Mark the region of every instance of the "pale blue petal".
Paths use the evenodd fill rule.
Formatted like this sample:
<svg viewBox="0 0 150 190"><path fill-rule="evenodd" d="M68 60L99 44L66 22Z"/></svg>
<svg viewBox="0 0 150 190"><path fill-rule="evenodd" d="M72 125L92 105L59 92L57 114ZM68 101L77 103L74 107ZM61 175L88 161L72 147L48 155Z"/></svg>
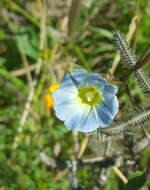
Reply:
<svg viewBox="0 0 150 190"><path fill-rule="evenodd" d="M71 104L77 96L77 95L78 94L67 91L64 91L66 90L60 88L56 89L56 90L53 94L52 96L54 100L54 105L60 105L67 104Z"/></svg>
<svg viewBox="0 0 150 190"><path fill-rule="evenodd" d="M104 103L100 104L96 106L97 113L99 117L99 121L101 122L100 127L105 127L112 123L112 122L114 118L118 112L119 104L116 96L107 96L109 97L105 97L105 99Z"/></svg>
<svg viewBox="0 0 150 190"><path fill-rule="evenodd" d="M85 80L89 74L88 73L86 70L82 69L75 69L74 71L70 73L73 78L74 78L76 82L76 86L78 86L82 85Z"/></svg>
<svg viewBox="0 0 150 190"><path fill-rule="evenodd" d="M97 74L93 73L95 74L92 73L88 74L88 75L84 82L85 85L90 85L95 86L99 88L103 86L105 83L106 85L106 80L99 75L100 74Z"/></svg>
<svg viewBox="0 0 150 190"><path fill-rule="evenodd" d="M112 122L113 118L113 117L104 105L105 104L100 104L102 105L96 106L96 110L99 118L99 123L100 123L99 127L102 128L107 126Z"/></svg>
<svg viewBox="0 0 150 190"><path fill-rule="evenodd" d="M93 108L89 106L89 110L86 105L82 110L82 114L81 112L80 115L75 115L69 119L68 118L65 122L65 124L68 128L68 129L72 130L76 130L82 132L90 132L95 130L99 127L100 123L98 117L98 116L94 107Z"/></svg>
<svg viewBox="0 0 150 190"><path fill-rule="evenodd" d="M72 111L73 115L72 113L71 117L66 119L65 123L66 127L70 130L76 130L81 131L80 129L82 128L85 120L87 120L88 117L91 110L91 107L86 105L87 104L82 104L82 105L78 111L78 112L75 113L73 112Z"/></svg>
<svg viewBox="0 0 150 190"><path fill-rule="evenodd" d="M77 115L80 115L82 112L81 113L82 107L80 104L67 104L65 105L60 105L54 106L56 117L57 115L57 118L63 121L67 121L71 119L73 117Z"/></svg>
<svg viewBox="0 0 150 190"><path fill-rule="evenodd" d="M77 90L77 88L74 82L70 76L70 74L68 73L66 73L63 78L60 84L60 88L69 92L75 93L79 92Z"/></svg>
<svg viewBox="0 0 150 190"><path fill-rule="evenodd" d="M113 117L115 117L118 112L119 107L119 103L117 98L114 94L113 96L107 96L103 97L105 98L104 106L105 105Z"/></svg>
<svg viewBox="0 0 150 190"><path fill-rule="evenodd" d="M118 90L117 86L113 85L104 85L102 89L103 96L104 95L115 94L119 91Z"/></svg>
<svg viewBox="0 0 150 190"><path fill-rule="evenodd" d="M64 89L68 91L75 92L77 92L77 87L83 84L83 82L87 76L88 74L86 70L82 69L77 69L72 72L69 72L65 74L61 82L61 85L60 85L62 89Z"/></svg>

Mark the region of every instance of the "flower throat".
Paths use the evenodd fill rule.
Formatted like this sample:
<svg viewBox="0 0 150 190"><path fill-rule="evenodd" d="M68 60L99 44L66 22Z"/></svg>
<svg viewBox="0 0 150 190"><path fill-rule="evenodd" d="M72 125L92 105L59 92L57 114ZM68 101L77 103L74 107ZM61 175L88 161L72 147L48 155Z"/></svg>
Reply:
<svg viewBox="0 0 150 190"><path fill-rule="evenodd" d="M103 101L103 97L97 89L96 87L90 86L85 86L87 87L82 87L78 89L78 94L82 101L82 103L84 103L92 106L97 104L98 103L104 102Z"/></svg>

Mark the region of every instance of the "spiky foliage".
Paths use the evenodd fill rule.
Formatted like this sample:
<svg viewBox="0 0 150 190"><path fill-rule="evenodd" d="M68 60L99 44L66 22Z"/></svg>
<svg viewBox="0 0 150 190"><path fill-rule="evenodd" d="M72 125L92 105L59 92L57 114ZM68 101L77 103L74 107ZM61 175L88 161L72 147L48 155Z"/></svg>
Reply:
<svg viewBox="0 0 150 190"><path fill-rule="evenodd" d="M115 45L117 46L115 47L119 50L121 59L124 67L128 69L129 69L133 68L137 61L136 57L134 53L132 51L128 46L128 45L124 39L123 35L118 31L119 32L114 32L113 40Z"/></svg>
<svg viewBox="0 0 150 190"><path fill-rule="evenodd" d="M137 79L137 81L139 85L143 90L146 94L150 94L150 77L146 74L148 73L145 73L143 69L137 69L139 70L135 71L135 75Z"/></svg>
<svg viewBox="0 0 150 190"><path fill-rule="evenodd" d="M102 141L107 140L112 138L116 138L122 136L120 135L125 135L129 133L128 130L129 129L134 127L139 126L144 123L150 120L150 108L145 109L141 108L137 108L133 111L131 111L128 117L125 121L122 121L118 120L114 122L113 123L110 127L102 129L98 129L95 131L91 133L89 133L89 137L90 136L94 138L98 138L97 139Z"/></svg>
<svg viewBox="0 0 150 190"><path fill-rule="evenodd" d="M114 32L114 43L116 46L120 53L121 59L124 67L128 69L133 69L137 62L136 56L135 55L132 51L128 46L128 45L123 36L120 32ZM143 90L146 94L150 94L150 77L145 73L143 69L139 69L134 71L135 76L139 85Z"/></svg>
<svg viewBox="0 0 150 190"><path fill-rule="evenodd" d="M138 126L150 120L150 108L145 109L141 108L136 108L134 111L130 112L130 116L124 121L116 120L118 121L113 122L113 124L107 128L102 129L98 129L95 131L88 134L92 137L102 141L107 140L113 138L117 139L116 138L122 136L120 135L124 135L128 134L128 129ZM130 70L132 68L137 79L139 85L146 93L150 93L150 78L142 69L134 70L134 68L137 62L136 56L135 55L128 46L127 42L124 39L123 35L119 32L114 32L114 42L118 50L119 50L121 59L124 67Z"/></svg>

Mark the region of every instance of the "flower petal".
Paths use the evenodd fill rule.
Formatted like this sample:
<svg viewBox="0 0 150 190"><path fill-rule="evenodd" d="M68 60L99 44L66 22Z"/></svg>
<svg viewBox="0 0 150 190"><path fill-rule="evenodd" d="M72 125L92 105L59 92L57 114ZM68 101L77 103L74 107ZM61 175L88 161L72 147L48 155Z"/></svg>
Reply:
<svg viewBox="0 0 150 190"><path fill-rule="evenodd" d="M86 85L93 85L99 87L99 88L103 86L106 82L107 81L98 74L94 73L95 74L91 73L89 74L88 75L84 82Z"/></svg>
<svg viewBox="0 0 150 190"><path fill-rule="evenodd" d="M110 125L113 120L115 116L118 112L118 110L119 104L116 96L107 96L109 97L105 97L105 102L96 106L97 113L99 117L100 127L105 127L109 125Z"/></svg>
<svg viewBox="0 0 150 190"><path fill-rule="evenodd" d="M73 80L72 82L72 80L69 73L66 73L63 78L60 84L61 89L68 91L68 92L77 93L77 88L74 82Z"/></svg>
<svg viewBox="0 0 150 190"><path fill-rule="evenodd" d="M82 85L85 80L89 74L88 73L85 69L75 69L74 71L70 73L73 78L75 79L76 83L77 87L78 86Z"/></svg>
<svg viewBox="0 0 150 190"><path fill-rule="evenodd" d="M119 103L117 98L114 94L113 96L107 96L103 97L105 98L105 103L104 103L107 108L113 117L115 117L118 112L119 107Z"/></svg>
<svg viewBox="0 0 150 190"><path fill-rule="evenodd" d="M58 88L53 94L52 96L54 100L54 104L55 106L58 105L72 104L78 97L76 93L68 92L70 91L65 91L64 89Z"/></svg>
<svg viewBox="0 0 150 190"><path fill-rule="evenodd" d="M81 132L91 132L95 130L99 127L99 122L96 112L95 114L95 110L92 107L88 106L88 108L85 104L85 107L84 105L80 111L80 115L75 115L71 118L70 119L65 121L65 125L69 128L68 129L72 130L74 129Z"/></svg>
<svg viewBox="0 0 150 190"><path fill-rule="evenodd" d="M55 112L55 113L57 117L58 118L63 121L70 121L72 118L77 116L77 117L82 115L83 111L82 113L83 108L82 104L67 104L65 105L58 105L54 106ZM69 126L66 127L70 128Z"/></svg>
<svg viewBox="0 0 150 190"><path fill-rule="evenodd" d="M77 69L72 72L69 72L65 74L61 82L61 88L71 92L77 92L77 87L81 85L82 85L83 81L84 81L88 74L86 70L82 69Z"/></svg>
<svg viewBox="0 0 150 190"><path fill-rule="evenodd" d="M108 95L115 94L119 91L118 90L117 86L113 85L104 85L102 89L103 96L104 95Z"/></svg>
<svg viewBox="0 0 150 190"><path fill-rule="evenodd" d="M100 123L99 127L102 128L107 126L112 122L113 118L110 113L109 113L104 105L100 105L99 107L96 107L97 113L99 117L99 123Z"/></svg>

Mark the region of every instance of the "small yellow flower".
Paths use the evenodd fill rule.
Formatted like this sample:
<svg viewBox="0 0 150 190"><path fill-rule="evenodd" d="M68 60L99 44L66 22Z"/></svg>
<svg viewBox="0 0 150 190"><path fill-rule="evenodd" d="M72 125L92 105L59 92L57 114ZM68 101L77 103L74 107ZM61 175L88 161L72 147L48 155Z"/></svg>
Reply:
<svg viewBox="0 0 150 190"><path fill-rule="evenodd" d="M60 87L59 83L54 83L56 84L50 85L48 89L51 94L58 88Z"/></svg>
<svg viewBox="0 0 150 190"><path fill-rule="evenodd" d="M45 97L46 107L50 109L52 108L54 103L53 99L51 95L47 93L46 95L45 93Z"/></svg>
<svg viewBox="0 0 150 190"><path fill-rule="evenodd" d="M50 109L53 107L54 103L54 101L52 97L53 92L58 88L59 88L60 85L57 83L50 85L48 89L49 92L45 94L44 98L45 100L46 106L49 110Z"/></svg>

